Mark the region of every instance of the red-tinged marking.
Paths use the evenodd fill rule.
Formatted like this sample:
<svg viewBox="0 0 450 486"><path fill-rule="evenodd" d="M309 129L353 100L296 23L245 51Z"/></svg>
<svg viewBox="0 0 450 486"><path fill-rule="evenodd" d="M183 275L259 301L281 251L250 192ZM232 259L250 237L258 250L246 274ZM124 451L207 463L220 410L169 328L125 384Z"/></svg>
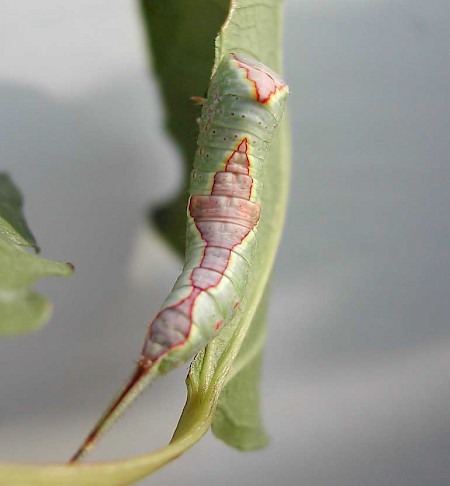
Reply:
<svg viewBox="0 0 450 486"><path fill-rule="evenodd" d="M215 326L215 327L216 332L221 326L223 324L223 320L221 320L217 322Z"/></svg>
<svg viewBox="0 0 450 486"><path fill-rule="evenodd" d="M189 318L189 327L185 335L185 339L175 344L168 348L161 351L161 353L154 358L154 363L160 360L164 356L172 350L185 344L187 340L191 330L193 321L193 311L196 300L203 290L193 285L189 295L176 304L172 306L167 307L161 310L157 315L153 321L154 322L164 311L172 309L174 310L181 306L185 303L188 304L189 310L188 309ZM151 330L152 326L150 325L147 336L148 336L144 343L143 350L145 350L148 341L151 337ZM184 314L183 312L180 313Z"/></svg>
<svg viewBox="0 0 450 486"><path fill-rule="evenodd" d="M235 301L234 308L234 309L238 309L236 308L238 307L240 303L238 300L236 303Z"/></svg>
<svg viewBox="0 0 450 486"><path fill-rule="evenodd" d="M250 171L250 160L248 155L248 151L249 145L248 140L245 136L241 141L239 141L236 148L227 160L224 168L224 172L232 172L230 173L249 175ZM218 174L222 174L219 172L214 176L214 181L212 186L211 195L214 195L217 191L217 185L216 187L217 180L216 178ZM251 181L249 185L248 194L247 200L250 200L253 184L253 178L250 177Z"/></svg>
<svg viewBox="0 0 450 486"><path fill-rule="evenodd" d="M243 138L239 143L236 150L233 153L233 154L228 160L225 170L227 170L228 165L230 164L230 160L236 152L237 153L245 154L247 161L247 169L249 169L250 163L250 162L247 155L248 149L248 142L247 138Z"/></svg>
<svg viewBox="0 0 450 486"><path fill-rule="evenodd" d="M253 66L239 59L238 56L234 55L235 60L240 67L245 70L247 79L253 83L255 90L255 96L256 100L262 103L266 103L270 102L272 96L276 95L280 91L286 89L287 85L282 82L277 80L272 74L259 67Z"/></svg>
<svg viewBox="0 0 450 486"><path fill-rule="evenodd" d="M243 239L247 236L251 229L249 229L245 236L230 247L224 247L228 252L227 258L223 263L223 269L215 269L214 271L221 275L213 284L203 288L197 287L194 274L195 269L192 270L190 278L192 289L189 295L176 304L161 311L161 313L168 309L175 309L189 302L189 327L185 336L185 340L163 351L156 359L160 359L171 350L184 344L188 338L190 334L193 322L193 313L196 301L202 293L218 286L222 280L224 274L230 263L231 253L234 247L242 243ZM250 162L248 155L249 142L247 138L243 138L238 143L235 149L227 161L224 172L244 173L249 174ZM198 268L208 269L205 264L206 256L210 242L207 237L203 234L194 215L193 216L190 206L190 213L193 218L201 237L206 243L200 263ZM244 164L241 163L237 165L242 171L237 172L232 168L236 163L235 158L244 156L245 160ZM216 331L222 325L223 321L219 321L216 325ZM215 190L214 183L210 195L214 195ZM248 196L249 201L251 194L251 185ZM148 334L150 335L151 326ZM234 306L236 308L239 303Z"/></svg>
<svg viewBox="0 0 450 486"><path fill-rule="evenodd" d="M184 340L162 351L163 352L154 359L158 361L164 356L172 350L185 344L191 332L193 321L193 312L197 300L202 293L218 286L222 280L224 274L229 265L232 251L235 246L239 246L254 226L253 226L246 232L245 236L230 247L224 247L228 252L227 258L223 263L223 268L213 270L221 275L213 284L207 287L201 288L196 284L194 275L195 267L191 273L190 278L192 289L188 295L176 304L161 310L156 317L155 320L166 310L180 308L183 304L189 307L188 313L189 327L186 332ZM231 172L239 174L249 174L250 162L248 155L249 143L247 138L244 138L237 143L236 148L228 159L223 172ZM205 264L206 256L210 243L207 237L202 233L194 214L192 214L192 206L188 208L201 237L206 244L203 250L202 258L198 268L203 268L208 269ZM246 199L250 200L253 179L251 177L251 183L248 195ZM148 333L148 337L144 344L144 350L148 340L151 336L151 324ZM236 158L240 158L245 157L245 162L237 164ZM216 179L211 190L211 195L214 195ZM235 171L237 166L240 172ZM240 159L237 161L242 162ZM218 329L216 324L216 330Z"/></svg>
<svg viewBox="0 0 450 486"><path fill-rule="evenodd" d="M153 322L165 311L178 309L181 314L187 315L189 326L185 335L185 339L170 347L161 351L161 353L153 358L155 361L159 361L164 356L172 350L185 344L190 335L193 323L193 314L195 305L197 300L202 293L218 286L222 280L224 274L230 263L231 254L234 247L239 245L255 225L249 225L248 231L232 245L222 247L228 252L226 258L222 263L221 267L213 269L218 275L217 279L210 285L206 287L199 287L200 281L196 280L195 272L196 268L203 268L208 271L207 256L208 249L211 244L207 236L203 234L193 210L191 198L189 210L192 217L202 239L206 243L199 266L193 269L190 275L190 280L192 288L189 294L177 303L160 311L155 318ZM235 149L228 159L223 171L216 174L210 195L214 195L216 188L216 176L226 172L230 172L242 175L251 179L251 183L246 200L250 200L253 180L249 175L250 162L248 155L249 144L248 139L245 137L238 142ZM145 350L148 340L151 339L152 329L152 325L150 325L147 338L144 344L143 351ZM181 308L187 306L187 311ZM224 197L233 197L231 194ZM239 301L234 307L235 308L239 305ZM245 157L244 161L241 157Z"/></svg>

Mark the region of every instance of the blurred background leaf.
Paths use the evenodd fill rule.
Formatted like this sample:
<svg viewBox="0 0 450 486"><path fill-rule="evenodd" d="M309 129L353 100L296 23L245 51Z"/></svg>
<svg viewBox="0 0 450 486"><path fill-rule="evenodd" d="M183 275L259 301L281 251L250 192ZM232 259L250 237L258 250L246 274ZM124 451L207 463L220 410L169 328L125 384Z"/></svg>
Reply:
<svg viewBox="0 0 450 486"><path fill-rule="evenodd" d="M0 335L13 335L31 331L39 328L49 321L53 307L45 297L31 290L31 286L40 278L51 275L58 276L67 276L73 273L73 268L71 264L49 260L39 257L24 250L24 245L38 250L37 243L28 226L22 212L23 204L23 199L18 189L7 174L0 174Z"/></svg>
<svg viewBox="0 0 450 486"><path fill-rule="evenodd" d="M20 192L13 182L8 174L4 173L0 173L0 235L5 238L19 245L32 247L39 251L36 241L28 226L24 216L22 212L23 208L23 199Z"/></svg>
<svg viewBox="0 0 450 486"><path fill-rule="evenodd" d="M205 96L214 63L214 40L228 13L230 0L192 0L188 2L181 0L141 0L141 5L153 72L159 82L161 96L164 103L166 116L165 124L181 152L182 158L183 181L179 193L170 200L155 209L150 209L151 220L165 240L182 256L185 248L186 212L189 180L194 155L197 145L198 127L196 120L200 115L200 106L191 100L191 96ZM164 161L153 161L158 164Z"/></svg>

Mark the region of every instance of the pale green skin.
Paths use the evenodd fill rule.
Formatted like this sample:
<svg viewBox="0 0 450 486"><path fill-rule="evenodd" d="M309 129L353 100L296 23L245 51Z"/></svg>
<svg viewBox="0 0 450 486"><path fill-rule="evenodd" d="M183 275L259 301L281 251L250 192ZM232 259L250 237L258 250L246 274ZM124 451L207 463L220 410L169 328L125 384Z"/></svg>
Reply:
<svg viewBox="0 0 450 486"><path fill-rule="evenodd" d="M211 81L200 119L198 144L190 184L190 197L187 214L186 261L182 272L158 314L150 326L137 368L124 388L99 421L72 459L77 461L147 385L157 377L191 358L216 336L220 329L232 320L245 293L252 266L257 239L257 223L259 219L259 207L263 185L264 161L278 124L282 117L287 88L277 75L258 62L236 54L230 54L224 57ZM247 198L236 197L235 189L231 186L224 195L213 195L216 174L239 174L226 167L231 156L243 157L236 147L246 139L246 168L249 174L242 177L247 181L251 181L251 188ZM193 202L201 200L225 214L231 204L242 204L258 214L251 219L244 210L237 210L222 221L204 222L209 229L200 234L197 218L191 215ZM277 90L264 102L259 101L255 82L249 79L251 72L262 73L268 85L276 82ZM214 259L210 256L225 234L242 231L242 225L235 221L244 221L247 226L245 236L235 244L222 243L224 247ZM199 271L206 281L217 279L217 283L203 290L192 283L204 282L199 276ZM224 270L216 273L205 267L211 262ZM224 260L220 254L227 251L231 255ZM257 84L263 89L267 84Z"/></svg>

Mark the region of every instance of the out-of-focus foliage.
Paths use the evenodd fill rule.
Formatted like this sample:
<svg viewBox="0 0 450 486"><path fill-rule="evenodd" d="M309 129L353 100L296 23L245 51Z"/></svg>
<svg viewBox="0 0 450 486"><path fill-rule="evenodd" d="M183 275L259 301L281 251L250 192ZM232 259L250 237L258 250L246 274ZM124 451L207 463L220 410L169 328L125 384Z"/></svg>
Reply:
<svg viewBox="0 0 450 486"><path fill-rule="evenodd" d="M0 335L13 335L30 331L37 329L47 323L51 315L52 305L45 297L35 292L31 288L35 281L43 277L52 275L59 276L69 276L73 271L73 265L45 259L26 251L24 247L30 247L38 251L37 243L28 226L22 212L23 202L20 192L11 179L7 174L0 174Z"/></svg>

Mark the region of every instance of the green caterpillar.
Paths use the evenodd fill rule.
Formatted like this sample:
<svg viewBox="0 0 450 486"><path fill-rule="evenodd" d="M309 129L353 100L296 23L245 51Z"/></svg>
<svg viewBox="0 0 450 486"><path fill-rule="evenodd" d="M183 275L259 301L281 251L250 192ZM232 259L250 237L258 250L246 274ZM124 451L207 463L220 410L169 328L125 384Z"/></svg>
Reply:
<svg viewBox="0 0 450 486"><path fill-rule="evenodd" d="M137 368L121 392L101 418L70 462L75 462L87 452L98 438L146 386L157 377L191 358L215 337L220 328L231 321L246 291L247 283L252 267L257 236L265 158L283 114L288 87L280 77L262 64L241 54L231 53L223 58L211 81L200 119L198 144L190 184L190 196L187 211L187 241L185 266L173 289L155 318L150 324Z"/></svg>

